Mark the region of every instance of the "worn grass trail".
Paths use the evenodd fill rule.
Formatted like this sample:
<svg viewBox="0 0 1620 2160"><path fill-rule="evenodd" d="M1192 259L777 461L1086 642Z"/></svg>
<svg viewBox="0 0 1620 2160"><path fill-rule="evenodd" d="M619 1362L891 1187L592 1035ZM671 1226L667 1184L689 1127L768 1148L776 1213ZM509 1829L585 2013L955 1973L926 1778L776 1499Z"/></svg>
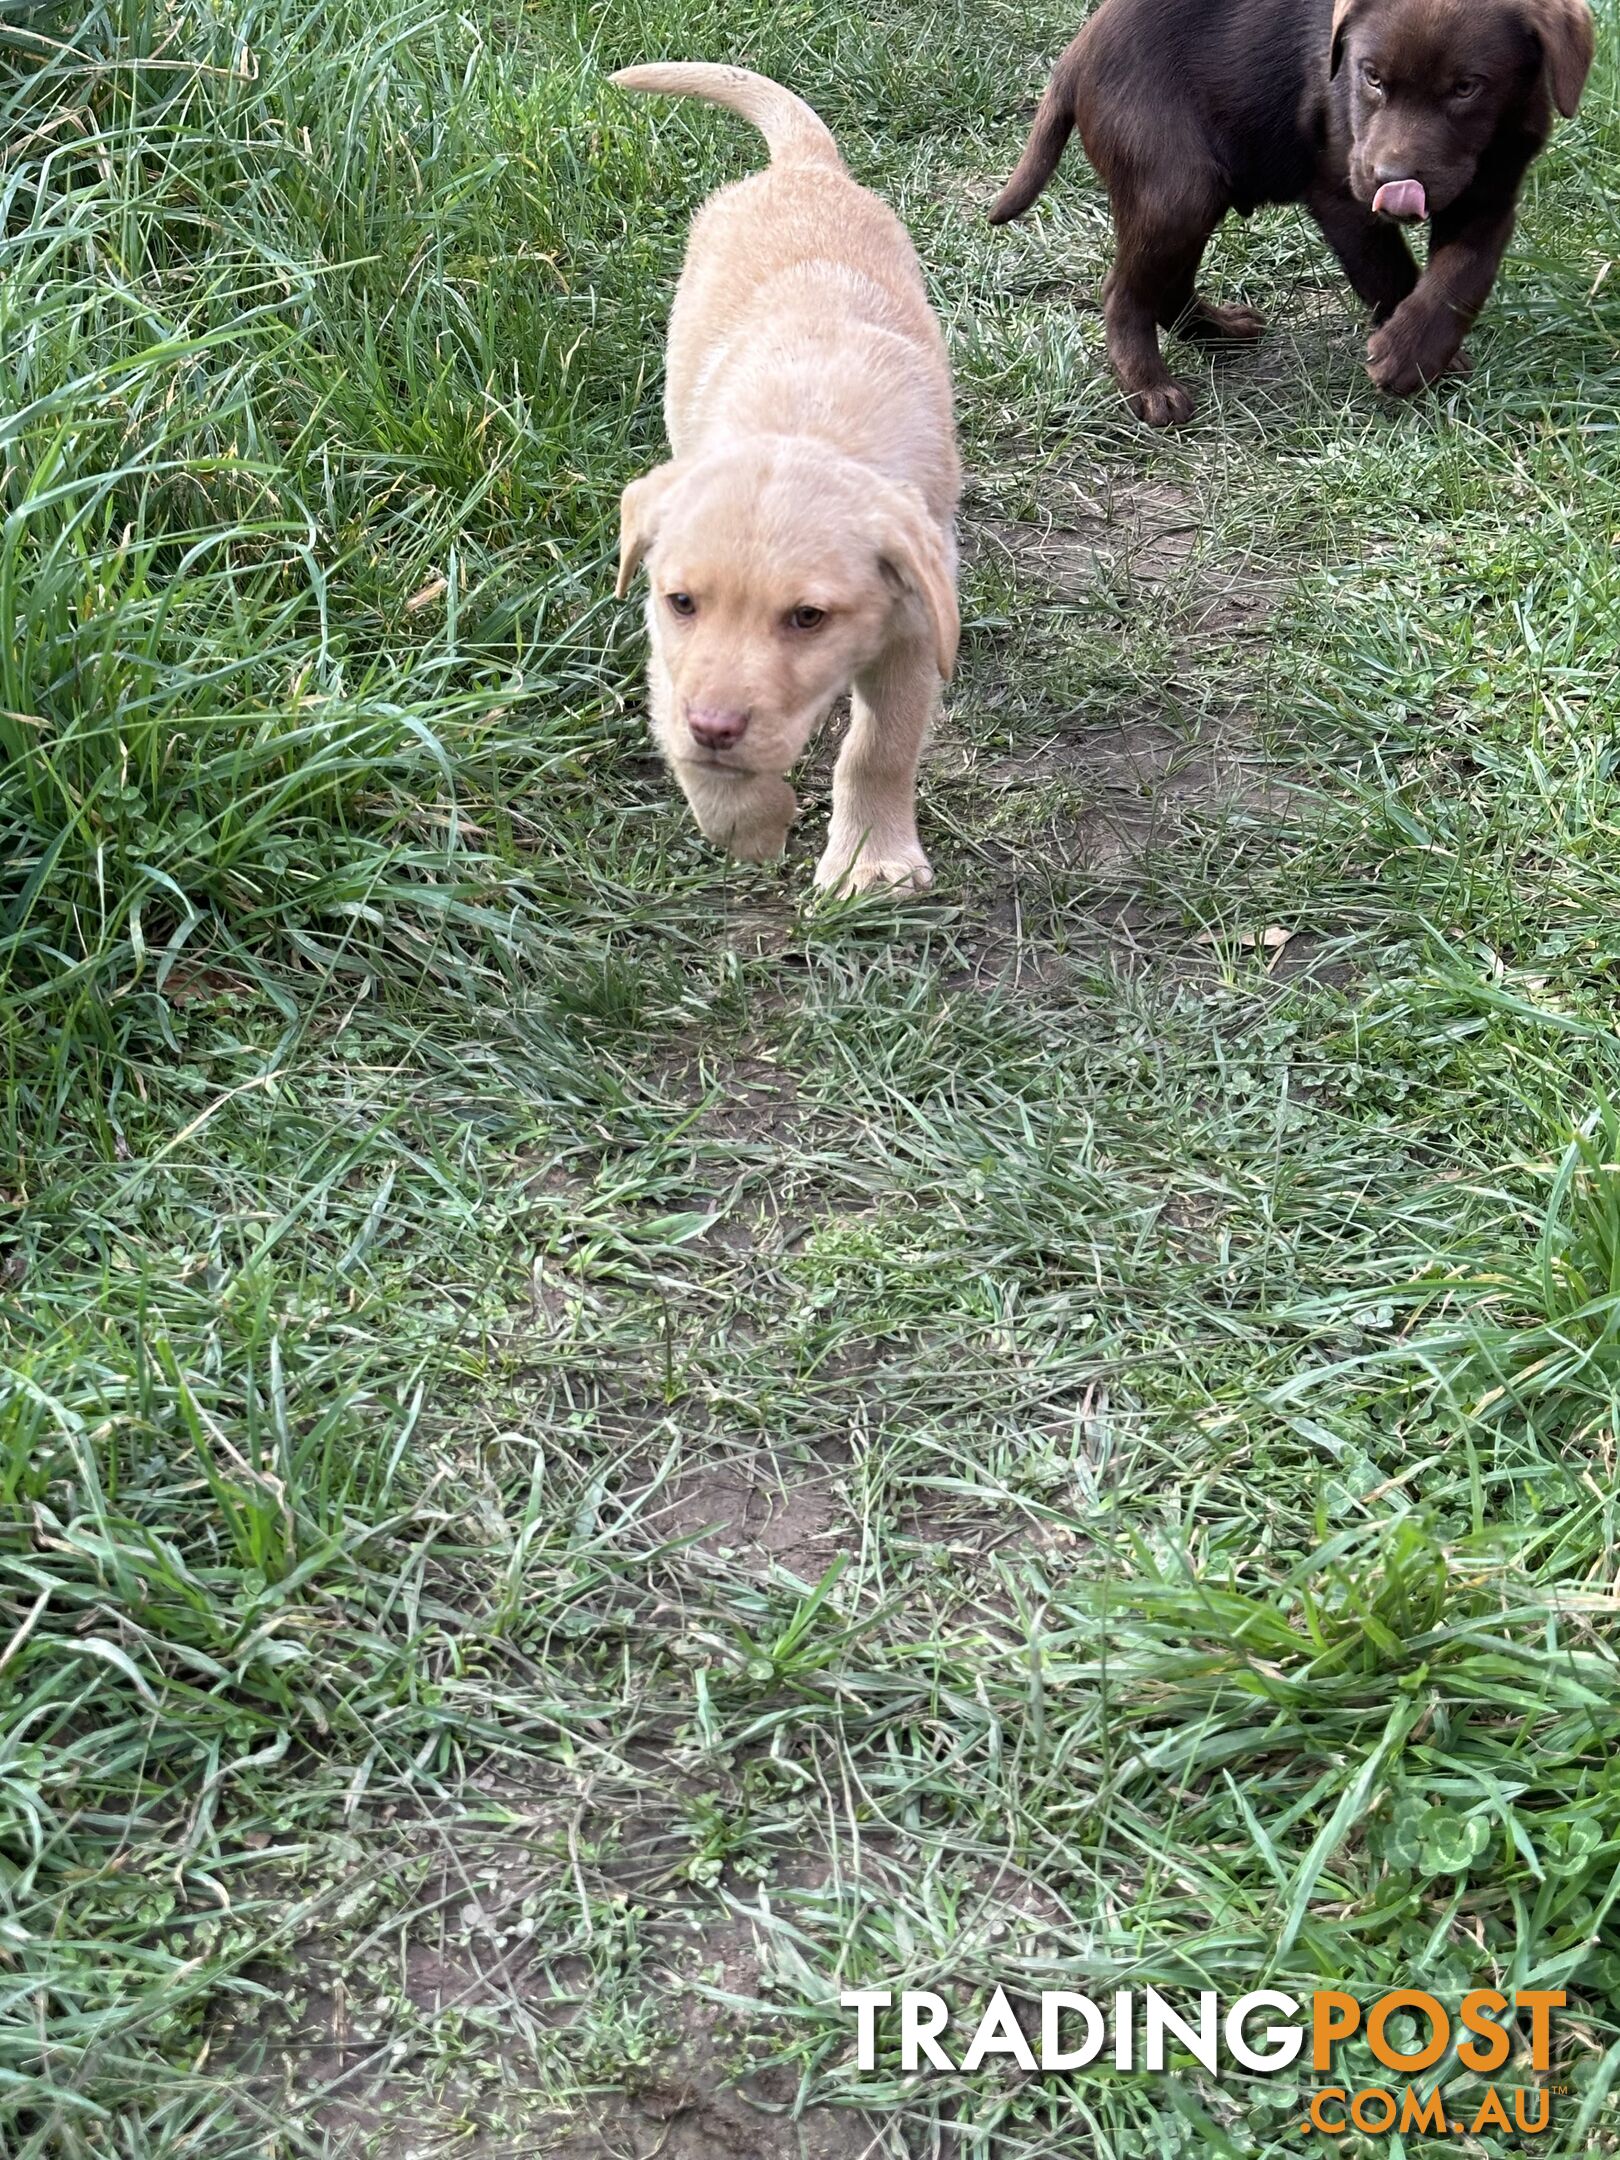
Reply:
<svg viewBox="0 0 1620 2160"><path fill-rule="evenodd" d="M1613 7L1589 104L1540 168L1467 385L1397 412L1371 395L1342 286L1292 215L1224 232L1211 276L1274 318L1260 353L1210 372L1195 428L1162 441L1125 422L1099 362L1103 211L1077 160L1025 228L981 223L1069 17L1057 6L630 5L607 10L113 0L0 23L0 491L4 1380L0 1432L0 2147L23 2160L622 2152L1140 2154L1299 2149L1292 2081L1171 2078L855 2075L839 1986L1070 1987L1564 1986L1552 2151L1610 2150L1620 1984L1616 1515L1620 1312L1617 674L1620 382ZM617 489L658 455L661 322L692 207L760 151L740 123L613 96L605 70L655 53L745 59L800 88L915 230L958 366L968 469L964 666L924 782L937 893L917 907L805 905L826 773L784 870L728 866L696 839L644 748L635 613L610 601Z"/></svg>

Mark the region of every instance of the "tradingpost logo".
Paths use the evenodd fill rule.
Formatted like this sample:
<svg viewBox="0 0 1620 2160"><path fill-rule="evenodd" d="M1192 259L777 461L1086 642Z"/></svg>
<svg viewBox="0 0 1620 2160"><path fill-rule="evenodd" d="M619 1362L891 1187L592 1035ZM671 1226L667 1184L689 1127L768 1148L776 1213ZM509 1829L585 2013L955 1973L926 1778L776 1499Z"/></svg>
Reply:
<svg viewBox="0 0 1620 2160"><path fill-rule="evenodd" d="M1068 1991L1046 1991L1029 1999L1038 2023L1038 2042L1032 2039L1000 1986L979 2018L959 2033L945 1998L932 1991L867 1989L842 1993L841 2005L856 2012L856 2068L877 2068L879 2014L898 2010L899 2069L973 2073L992 2058L1005 2058L1028 2074L1076 2071L1105 2058L1121 2073L1163 2074L1171 2051L1187 2055L1217 2077L1234 2066L1254 2077L1290 2070L1308 2050L1309 2067L1321 2081L1305 2099L1294 2131L1302 2136L1476 2134L1492 2129L1533 2137L1552 2128L1554 2087L1542 2082L1552 2065L1552 2017L1567 2001L1563 1990L1474 1990L1462 1996L1455 2015L1432 1993L1418 1989L1391 1990L1364 2004L1348 1992L1324 1988L1302 1999L1276 1990L1253 1990L1225 2006L1215 1990L1203 1991L1179 2008L1154 1988L1117 1992L1102 2002ZM1526 2039L1532 2079L1473 2085L1462 2101L1425 2076L1450 2056L1474 2077L1494 2078L1510 2062L1515 2025ZM1388 2083L1333 2082L1337 2049L1360 2036ZM1398 2045L1389 2028L1399 2018L1407 2045Z"/></svg>

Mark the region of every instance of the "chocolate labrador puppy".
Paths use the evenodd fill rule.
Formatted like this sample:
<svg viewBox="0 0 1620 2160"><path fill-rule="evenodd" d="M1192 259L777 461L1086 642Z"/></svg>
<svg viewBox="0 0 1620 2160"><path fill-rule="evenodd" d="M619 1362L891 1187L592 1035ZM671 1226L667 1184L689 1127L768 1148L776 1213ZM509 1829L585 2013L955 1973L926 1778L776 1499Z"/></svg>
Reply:
<svg viewBox="0 0 1620 2160"><path fill-rule="evenodd" d="M1194 403L1160 356L1161 327L1199 342L1254 339L1264 326L1253 310L1212 304L1195 290L1205 244L1228 209L1246 215L1261 204L1306 203L1373 318L1368 374L1380 390L1402 397L1467 364L1461 344L1488 297L1512 231L1522 177L1551 134L1552 112L1575 113L1594 54L1594 26L1586 0L1105 0L1057 63L1022 160L989 214L1000 225L1029 208L1052 174L1073 127L1110 193L1118 250L1103 300L1110 360L1135 411L1156 427L1186 421ZM1399 228L1429 221L1429 264L1420 276Z"/></svg>

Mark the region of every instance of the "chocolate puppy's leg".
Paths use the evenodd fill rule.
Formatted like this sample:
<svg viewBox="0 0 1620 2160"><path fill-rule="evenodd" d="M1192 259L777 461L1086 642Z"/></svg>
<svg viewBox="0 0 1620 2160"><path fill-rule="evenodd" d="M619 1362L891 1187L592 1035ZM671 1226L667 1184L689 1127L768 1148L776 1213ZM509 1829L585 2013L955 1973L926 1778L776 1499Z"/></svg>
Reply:
<svg viewBox="0 0 1620 2160"><path fill-rule="evenodd" d="M1159 329L1183 318L1193 302L1197 269L1216 219L1200 215L1181 221L1168 220L1155 206L1116 197L1114 205L1118 245L1116 258L1104 289L1104 313L1110 361L1134 411L1151 426L1177 425L1190 418L1195 405L1191 393L1171 375L1160 350Z"/></svg>
<svg viewBox="0 0 1620 2160"><path fill-rule="evenodd" d="M1454 210L1437 215L1433 222L1428 267L1410 295L1368 342L1368 372L1376 387L1392 396L1408 396L1456 368L1462 342L1489 297L1514 227L1514 203L1495 202L1471 214Z"/></svg>
<svg viewBox="0 0 1620 2160"><path fill-rule="evenodd" d="M1174 289L1166 289L1161 298L1158 319L1161 327L1198 346L1252 341L1264 333L1264 319L1253 309L1240 305L1225 305L1211 302L1195 289L1196 265Z"/></svg>
<svg viewBox="0 0 1620 2160"><path fill-rule="evenodd" d="M1307 204L1359 298L1371 310L1375 325L1387 321L1419 282L1417 268L1399 228L1376 218L1344 188L1323 187L1312 193Z"/></svg>

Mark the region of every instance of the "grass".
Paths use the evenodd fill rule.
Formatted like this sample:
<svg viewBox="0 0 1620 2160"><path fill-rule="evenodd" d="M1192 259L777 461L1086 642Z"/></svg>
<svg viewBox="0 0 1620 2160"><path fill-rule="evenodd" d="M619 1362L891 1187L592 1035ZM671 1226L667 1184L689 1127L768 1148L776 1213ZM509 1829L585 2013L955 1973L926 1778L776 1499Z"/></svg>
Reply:
<svg viewBox="0 0 1620 2160"><path fill-rule="evenodd" d="M114 0L0 13L0 492L4 1381L0 1417L0 2148L21 2160L728 2151L1159 2155L1297 2150L1298 2091L1203 2078L858 2075L840 1986L1262 1986L1567 1986L1551 2151L1611 2151L1620 2000L1616 1507L1620 1504L1620 861L1616 12L1586 109L1541 165L1467 385L1391 411L1365 385L1354 315L1314 236L1284 213L1223 232L1210 273L1274 317L1260 355L1208 372L1194 429L1151 439L1122 416L1099 362L1103 211L1076 159L1028 226L992 235L980 217L1071 16L1055 6L526 5ZM645 748L635 614L610 600L617 490L660 452L660 332L690 210L760 153L738 123L614 96L610 66L678 53L746 59L800 86L915 230L953 346L969 475L964 665L924 792L938 892L918 907L808 906L809 837L781 872L729 866L696 838Z"/></svg>

